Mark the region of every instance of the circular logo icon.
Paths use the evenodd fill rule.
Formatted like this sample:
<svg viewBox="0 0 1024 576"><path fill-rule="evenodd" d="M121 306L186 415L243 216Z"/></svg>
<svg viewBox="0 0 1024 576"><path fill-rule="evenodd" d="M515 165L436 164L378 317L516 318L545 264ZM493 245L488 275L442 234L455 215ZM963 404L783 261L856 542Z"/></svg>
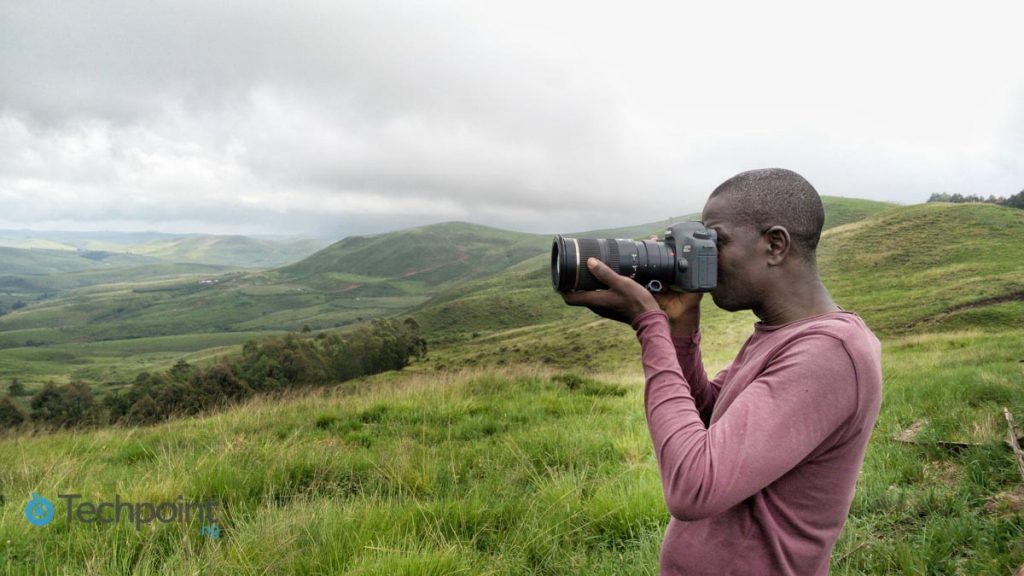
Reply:
<svg viewBox="0 0 1024 576"><path fill-rule="evenodd" d="M27 504L25 508L25 515L29 523L36 526L44 526L48 524L52 521L54 514L54 506L50 500L41 496L33 491L32 498Z"/></svg>

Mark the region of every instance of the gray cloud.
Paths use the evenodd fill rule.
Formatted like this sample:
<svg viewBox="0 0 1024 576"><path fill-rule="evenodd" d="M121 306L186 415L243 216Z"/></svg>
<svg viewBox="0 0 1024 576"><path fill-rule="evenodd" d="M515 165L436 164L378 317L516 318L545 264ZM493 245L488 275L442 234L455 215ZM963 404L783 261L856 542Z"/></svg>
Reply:
<svg viewBox="0 0 1024 576"><path fill-rule="evenodd" d="M453 2L230 3L202 2L7 2L0 4L0 197L0 226L129 227L265 233L369 233L452 218L544 233L626 224L699 210L708 191L736 171L777 164L803 172L824 193L917 203L936 191L1007 195L1024 187L1023 75L1014 63L1013 3L974 9L974 14L923 3L891 8L867 4L861 12L836 15L817 5L751 6L695 9L657 2L624 9L613 5L532 3L501 4Z"/></svg>

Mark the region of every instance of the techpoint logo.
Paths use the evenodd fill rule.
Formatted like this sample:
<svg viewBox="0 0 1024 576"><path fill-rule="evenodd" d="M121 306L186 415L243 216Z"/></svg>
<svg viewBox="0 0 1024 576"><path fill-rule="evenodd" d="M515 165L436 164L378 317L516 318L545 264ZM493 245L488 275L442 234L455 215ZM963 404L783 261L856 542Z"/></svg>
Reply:
<svg viewBox="0 0 1024 576"><path fill-rule="evenodd" d="M200 501L186 501L182 495L174 501L167 501L159 503L147 502L134 503L121 500L121 496L115 495L115 500L96 503L82 500L81 494L58 494L58 499L66 501L67 507L66 519L69 525L75 521L87 524L95 523L106 524L120 522L123 517L135 525L136 530L155 521L164 524L176 522L187 523L195 519L203 523L199 533L213 539L219 539L221 533L215 509L217 502L210 498ZM34 526L45 526L51 523L55 516L55 506L51 500L33 492L24 510L27 521Z"/></svg>
<svg viewBox="0 0 1024 576"><path fill-rule="evenodd" d="M30 524L37 526L44 526L48 524L52 521L54 514L54 506L50 500L41 496L33 491L31 500L27 504L25 508L25 515Z"/></svg>

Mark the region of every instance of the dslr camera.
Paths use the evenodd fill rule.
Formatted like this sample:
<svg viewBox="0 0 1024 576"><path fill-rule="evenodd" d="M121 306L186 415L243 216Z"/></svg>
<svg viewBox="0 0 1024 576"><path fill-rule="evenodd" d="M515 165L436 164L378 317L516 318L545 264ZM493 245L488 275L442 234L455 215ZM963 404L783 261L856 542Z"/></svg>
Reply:
<svg viewBox="0 0 1024 576"><path fill-rule="evenodd" d="M589 257L598 258L617 273L632 279L652 292L660 292L666 287L683 292L708 292L717 285L717 232L698 221L686 221L668 226L663 240L646 240L573 238L557 235L553 241L551 256L551 272L554 289L558 292L584 291L608 288L588 271L586 262Z"/></svg>

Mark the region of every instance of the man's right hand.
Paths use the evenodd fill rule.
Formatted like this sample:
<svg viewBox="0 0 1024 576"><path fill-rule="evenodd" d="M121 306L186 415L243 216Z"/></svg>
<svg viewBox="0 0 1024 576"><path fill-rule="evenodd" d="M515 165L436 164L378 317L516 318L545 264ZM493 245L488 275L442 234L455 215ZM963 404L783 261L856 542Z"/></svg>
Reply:
<svg viewBox="0 0 1024 576"><path fill-rule="evenodd" d="M662 310L667 314L672 335L686 337L691 336L700 328L700 303L703 293L676 292L667 288L660 293L654 294L655 299Z"/></svg>
<svg viewBox="0 0 1024 576"><path fill-rule="evenodd" d="M704 293L690 293L678 292L664 287L663 292L654 294L655 299L662 310L667 314L670 325L670 330L673 336L690 336L699 330L700 323L700 302ZM654 235L648 239L657 241L658 237Z"/></svg>

